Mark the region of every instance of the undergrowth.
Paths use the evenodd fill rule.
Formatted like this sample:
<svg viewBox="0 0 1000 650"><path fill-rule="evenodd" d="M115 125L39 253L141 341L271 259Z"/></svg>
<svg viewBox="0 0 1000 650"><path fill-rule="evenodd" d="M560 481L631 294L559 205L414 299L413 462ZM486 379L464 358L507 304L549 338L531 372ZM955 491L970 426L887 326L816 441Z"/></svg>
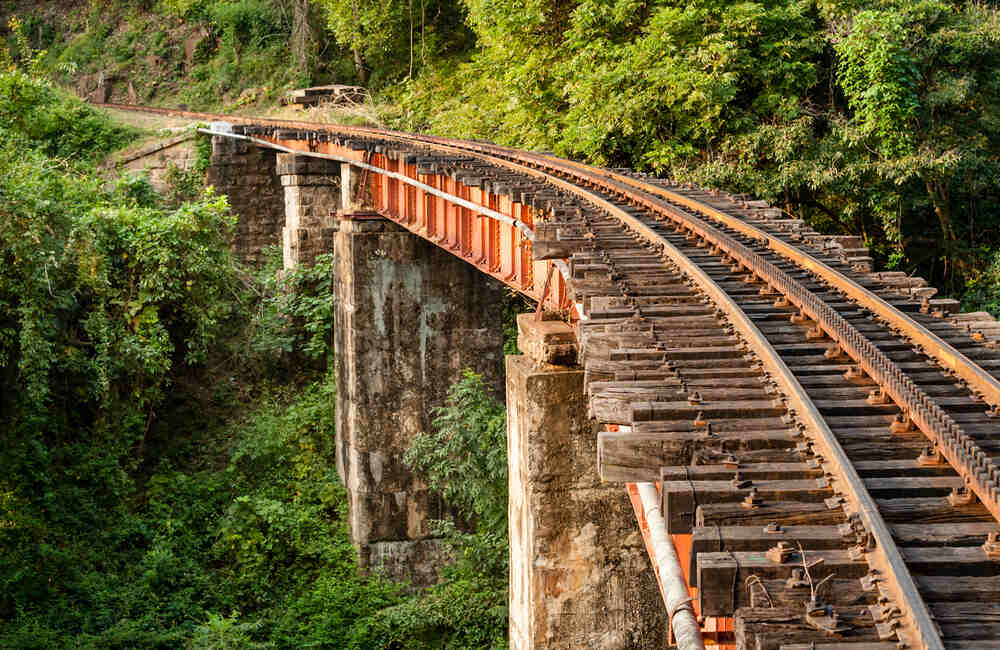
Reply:
<svg viewBox="0 0 1000 650"><path fill-rule="evenodd" d="M453 479L477 498L451 494L463 516L480 522L471 534L442 521L438 530L456 558L439 584L421 593L359 570L347 530L347 500L335 467L332 256L320 256L314 265L281 274L277 250L262 270L245 268L234 259L227 242L236 221L223 197L187 189L184 196L159 196L142 176L125 176L110 184L92 164L130 136L79 101L54 89L21 60L0 75L0 464L0 644L5 648L498 648L506 643L506 540L502 498L506 484L501 406L489 400L479 378L469 375L453 391L427 439L440 453L414 452L410 459L436 489L449 493L446 472L458 457L467 459Z"/></svg>

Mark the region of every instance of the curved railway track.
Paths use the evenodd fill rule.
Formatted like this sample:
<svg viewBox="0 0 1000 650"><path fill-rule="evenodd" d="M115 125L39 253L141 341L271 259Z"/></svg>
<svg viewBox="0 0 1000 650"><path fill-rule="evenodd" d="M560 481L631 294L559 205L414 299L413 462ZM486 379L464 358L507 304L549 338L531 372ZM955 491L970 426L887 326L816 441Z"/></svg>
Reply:
<svg viewBox="0 0 1000 650"><path fill-rule="evenodd" d="M1000 418L1000 353L936 309L931 289L899 286L910 281L871 274L857 245L830 252L823 237L761 203L621 171L598 169L546 155L475 142L368 129L145 109L199 119L241 122L232 136L327 159L320 144L366 153L365 167L428 192L419 178L437 174L533 208L530 223L473 205L484 218L507 219L533 241L536 257L557 260L564 288L557 305L575 311L580 360L586 372L591 417L607 425L598 442L602 479L623 482L658 482L668 532L691 537L689 577L703 616L737 616L737 641L747 648L830 647L881 650L904 647L975 649L1000 647Z"/></svg>

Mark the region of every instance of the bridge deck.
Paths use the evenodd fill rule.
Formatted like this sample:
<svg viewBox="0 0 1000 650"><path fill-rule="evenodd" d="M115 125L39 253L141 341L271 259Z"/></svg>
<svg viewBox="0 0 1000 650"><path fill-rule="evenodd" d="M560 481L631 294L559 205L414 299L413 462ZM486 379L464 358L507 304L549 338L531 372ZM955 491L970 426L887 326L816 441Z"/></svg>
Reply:
<svg viewBox="0 0 1000 650"><path fill-rule="evenodd" d="M994 345L1000 330L983 315L957 316L918 279L871 273L871 260L856 238L827 238L761 202L621 171L597 169L548 156L478 143L357 128L247 120L232 133L262 145L345 161L366 170L365 183L376 210L554 310L562 310L574 324L591 416L606 426L598 441L601 476L615 483L657 482L665 526L683 552L683 566L700 616L734 618L739 647L886 650L899 644L929 648L994 648L1000 636L1000 476L997 408L1000 403L1000 355Z"/></svg>

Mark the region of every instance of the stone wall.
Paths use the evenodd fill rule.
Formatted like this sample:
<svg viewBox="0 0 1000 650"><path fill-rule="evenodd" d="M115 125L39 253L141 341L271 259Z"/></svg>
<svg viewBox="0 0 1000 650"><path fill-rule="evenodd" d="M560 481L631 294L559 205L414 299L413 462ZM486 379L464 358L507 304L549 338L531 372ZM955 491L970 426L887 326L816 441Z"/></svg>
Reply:
<svg viewBox="0 0 1000 650"><path fill-rule="evenodd" d="M333 236L337 223L337 214L340 209L341 197L341 165L337 162L295 154L279 153L277 157L277 172L284 190L284 209L285 219L282 235L284 267L288 269L300 263L311 264L318 254L333 250Z"/></svg>
<svg viewBox="0 0 1000 650"><path fill-rule="evenodd" d="M415 435L430 430L433 408L444 403L447 390L466 367L482 373L494 387L502 386L502 286L433 244L384 219L342 219L335 235L336 349L337 381L336 430L339 473L346 485L350 501L350 531L363 565L382 567L391 575L425 585L434 580L441 561L439 546L429 539L428 521L446 514L445 505L414 478L401 458Z"/></svg>
<svg viewBox="0 0 1000 650"><path fill-rule="evenodd" d="M238 217L238 225L234 243L235 252L242 261L252 263L262 263L264 249L281 243L285 217L284 193L276 169L276 151L251 145L243 140L213 135L211 163L206 174L206 183L213 186L216 192L227 196L233 211Z"/></svg>
<svg viewBox="0 0 1000 650"><path fill-rule="evenodd" d="M583 369L577 366L557 366L539 363L525 356L507 356L507 384L510 556L510 647L515 650L598 648L606 650L663 648L669 646L666 614L629 498L622 485L602 485L597 470L596 429L587 416ZM522 336L518 344L523 349L531 347Z"/></svg>
<svg viewBox="0 0 1000 650"><path fill-rule="evenodd" d="M112 163L118 170L136 172L146 172L153 187L161 193L167 189L166 176L171 165L181 170L189 170L195 165L197 156L195 149L196 136L192 133L187 133L158 141L134 151L128 152L115 158Z"/></svg>

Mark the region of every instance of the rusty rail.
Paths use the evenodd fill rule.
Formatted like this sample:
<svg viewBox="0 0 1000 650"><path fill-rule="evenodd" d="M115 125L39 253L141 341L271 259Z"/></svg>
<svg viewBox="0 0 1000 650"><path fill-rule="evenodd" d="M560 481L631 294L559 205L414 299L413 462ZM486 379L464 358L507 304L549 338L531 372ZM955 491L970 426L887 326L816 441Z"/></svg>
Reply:
<svg viewBox="0 0 1000 650"><path fill-rule="evenodd" d="M873 499L822 416L781 358L752 322L735 303L707 274L651 228L615 205L590 191L563 179L553 178L550 182L589 200L615 216L627 227L660 251L662 255L683 270L727 315L743 334L748 344L771 371L773 378L781 385L784 392L797 407L796 413L825 450L827 459L839 478L844 492L876 541L876 546L868 555L871 566L890 579L889 584L895 598L911 622L921 647L931 650L943 650L944 646L926 604L921 597L890 532ZM794 295L799 301L811 308L819 305L823 314L833 321L839 320L855 334L850 339L858 345L867 344L890 365L896 366L845 320L796 281L749 249L708 225L691 222L691 229L703 230L707 240L714 235L718 246L727 242L736 255L740 255L769 273L770 281L775 288L787 290L789 299Z"/></svg>

